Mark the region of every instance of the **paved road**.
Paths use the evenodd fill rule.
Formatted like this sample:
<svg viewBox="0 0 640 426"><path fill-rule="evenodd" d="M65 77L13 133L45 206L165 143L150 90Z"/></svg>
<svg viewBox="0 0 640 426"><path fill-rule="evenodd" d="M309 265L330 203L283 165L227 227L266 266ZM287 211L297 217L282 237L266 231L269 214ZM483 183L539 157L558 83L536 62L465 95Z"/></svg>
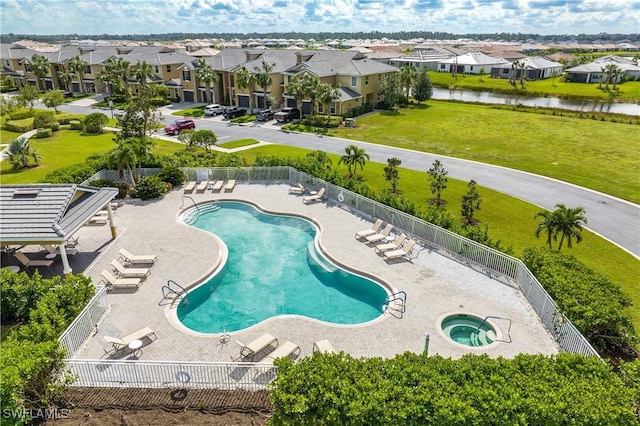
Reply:
<svg viewBox="0 0 640 426"><path fill-rule="evenodd" d="M556 204L562 203L570 207L582 206L585 210L588 220L588 229L616 244L640 259L640 206L608 195L556 180L516 170L448 157L344 139L281 131L273 122L259 125L230 125L219 117L196 119L197 128L214 130L220 142L244 138L251 138L267 142L329 152L342 155L346 146L354 143L365 148L372 161L386 163L388 158L396 157L402 160L402 167L427 172L435 159L439 159L447 171L449 177L465 181L475 180L479 185L493 189L547 209L552 210ZM87 105L67 105L63 108L67 111L87 113ZM166 123L170 121L172 108L162 108Z"/></svg>

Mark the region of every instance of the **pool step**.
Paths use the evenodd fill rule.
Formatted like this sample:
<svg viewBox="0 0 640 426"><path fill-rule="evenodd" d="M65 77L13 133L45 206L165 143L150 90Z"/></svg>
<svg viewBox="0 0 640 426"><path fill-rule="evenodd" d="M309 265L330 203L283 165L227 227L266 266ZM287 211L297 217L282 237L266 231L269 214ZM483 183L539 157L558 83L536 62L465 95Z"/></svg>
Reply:
<svg viewBox="0 0 640 426"><path fill-rule="evenodd" d="M323 258L323 256L317 252L314 242L310 241L308 244L307 255L308 253L308 258L312 259L314 263L326 271L330 273L337 271L337 268L329 262Z"/></svg>
<svg viewBox="0 0 640 426"><path fill-rule="evenodd" d="M208 213L213 212L220 210L221 207L215 204L206 204L198 206L198 208L191 211L186 215L184 219L184 223L192 225L200 214Z"/></svg>

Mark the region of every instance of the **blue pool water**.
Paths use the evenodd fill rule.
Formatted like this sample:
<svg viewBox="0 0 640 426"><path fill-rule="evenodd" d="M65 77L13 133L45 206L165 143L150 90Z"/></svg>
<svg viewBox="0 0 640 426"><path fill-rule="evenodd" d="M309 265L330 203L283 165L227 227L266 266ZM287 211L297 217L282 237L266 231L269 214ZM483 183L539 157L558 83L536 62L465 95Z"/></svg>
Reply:
<svg viewBox="0 0 640 426"><path fill-rule="evenodd" d="M241 330L277 315L294 314L338 324L358 324L380 317L387 293L382 286L368 279L348 272L333 265L316 250L314 244L317 229L311 222L296 217L267 214L246 203L234 202L215 202L215 207L202 209L184 221L195 227L212 232L226 243L229 253L228 260L222 269L207 282L191 291L177 308L178 319L188 328L201 333L217 333ZM206 262L207 255L203 253L202 258Z"/></svg>

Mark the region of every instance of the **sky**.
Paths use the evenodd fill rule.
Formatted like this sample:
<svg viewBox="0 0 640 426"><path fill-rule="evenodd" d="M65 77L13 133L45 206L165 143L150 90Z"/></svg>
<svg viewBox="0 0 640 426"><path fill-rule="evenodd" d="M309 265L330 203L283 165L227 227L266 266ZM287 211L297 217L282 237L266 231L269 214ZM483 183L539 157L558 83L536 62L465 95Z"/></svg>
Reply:
<svg viewBox="0 0 640 426"><path fill-rule="evenodd" d="M31 34L77 34L88 35L111 34L210 33L328 32L413 31L435 31L457 34L486 33L581 34L611 33L640 34L640 0L151 0L0 0L0 33Z"/></svg>

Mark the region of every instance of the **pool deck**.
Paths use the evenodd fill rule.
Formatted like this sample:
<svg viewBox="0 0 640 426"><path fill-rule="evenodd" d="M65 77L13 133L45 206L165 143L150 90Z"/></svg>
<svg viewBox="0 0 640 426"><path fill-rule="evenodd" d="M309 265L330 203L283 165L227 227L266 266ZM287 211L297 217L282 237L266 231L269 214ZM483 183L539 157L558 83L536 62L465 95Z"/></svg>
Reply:
<svg viewBox="0 0 640 426"><path fill-rule="evenodd" d="M113 290L108 293L110 307L99 324L97 332L73 356L79 359L128 359L128 354L116 357L104 353L109 347L103 336L121 337L143 327L150 327L158 336L153 342L145 341L139 360L206 361L229 361L240 352L235 340L247 343L265 333L270 333L282 343L292 341L301 347L301 356L311 356L313 342L328 339L337 351L343 351L355 357L392 357L405 351L420 353L425 349L425 332L430 334L429 353L454 358L470 353L509 357L522 353L554 354L560 349L520 292L509 286L421 246L419 256L411 262L404 261L387 263L368 246L354 238L355 232L372 227L372 223L330 203L303 204L302 197L288 194L288 185L240 184L231 192L188 194L198 203L210 200L233 199L250 201L268 210L307 216L321 225L321 244L332 257L349 268L375 276L393 288L407 292L406 313L386 316L369 323L355 326L340 326L294 316L272 318L243 331L230 333L230 339L220 339L220 335L201 337L178 329L170 318L170 304L162 302L162 287L171 279L184 286L197 282L210 274L220 255L220 246L212 235L181 223L178 218L184 199L185 207L192 202L184 197L182 189L175 189L161 199L145 201L135 200L125 202L116 212L117 239L111 240L108 226L89 226L80 231L80 253L71 261L75 273L83 272L98 282L103 269L111 269L110 262L118 257L118 250L123 247L134 254L156 254L158 259L145 283L136 290ZM453 343L439 332L438 319L452 312L474 313L482 317L490 315L512 319L511 342L498 342L483 348L472 348ZM507 321L497 319L494 324L504 331L503 340L507 340Z"/></svg>

